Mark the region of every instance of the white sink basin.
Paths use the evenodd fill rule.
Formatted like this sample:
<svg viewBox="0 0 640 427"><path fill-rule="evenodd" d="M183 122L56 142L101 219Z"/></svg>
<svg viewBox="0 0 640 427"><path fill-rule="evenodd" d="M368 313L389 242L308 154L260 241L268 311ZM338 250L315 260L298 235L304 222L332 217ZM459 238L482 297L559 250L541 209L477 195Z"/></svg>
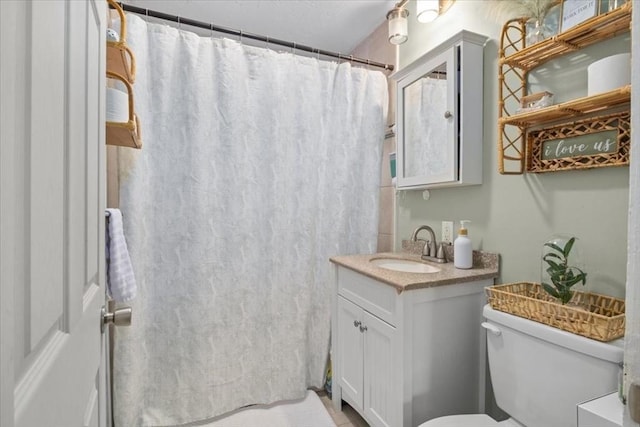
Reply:
<svg viewBox="0 0 640 427"><path fill-rule="evenodd" d="M440 269L430 265L415 261L403 259L387 258L377 258L370 261L373 265L381 268L394 271L416 273L435 273L440 271Z"/></svg>

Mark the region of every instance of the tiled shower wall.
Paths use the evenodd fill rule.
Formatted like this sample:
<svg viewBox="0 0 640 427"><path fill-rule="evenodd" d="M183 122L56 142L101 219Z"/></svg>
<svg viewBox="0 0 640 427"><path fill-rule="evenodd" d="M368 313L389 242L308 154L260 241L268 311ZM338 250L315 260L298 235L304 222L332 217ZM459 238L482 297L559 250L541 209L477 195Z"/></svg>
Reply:
<svg viewBox="0 0 640 427"><path fill-rule="evenodd" d="M380 185L380 208L377 252L388 252L393 251L394 233L395 188L392 184L389 163L389 154L396 151L396 138L394 134L384 140ZM386 21L382 15L381 19L382 23L374 32L358 45L351 54L355 56L383 63L392 64L397 67L397 47L388 42L388 29ZM389 79L389 96L388 125L395 124L395 86L393 81ZM389 76L389 71L382 71Z"/></svg>

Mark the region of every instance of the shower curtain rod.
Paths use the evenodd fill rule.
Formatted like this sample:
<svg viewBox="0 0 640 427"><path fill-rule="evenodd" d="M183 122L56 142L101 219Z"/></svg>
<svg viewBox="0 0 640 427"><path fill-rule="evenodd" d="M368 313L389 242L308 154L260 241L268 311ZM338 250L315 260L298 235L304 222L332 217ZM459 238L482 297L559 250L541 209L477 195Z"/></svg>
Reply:
<svg viewBox="0 0 640 427"><path fill-rule="evenodd" d="M382 68L386 70L393 71L394 67L392 64L386 64L352 56L353 55L345 55L304 45L299 45L295 43L283 40L268 37L225 27L218 26L213 24L182 17L148 9L134 6L119 2L119 4L124 11L178 23L222 33L238 36L241 38L246 38L286 47L293 49L330 57L375 67Z"/></svg>

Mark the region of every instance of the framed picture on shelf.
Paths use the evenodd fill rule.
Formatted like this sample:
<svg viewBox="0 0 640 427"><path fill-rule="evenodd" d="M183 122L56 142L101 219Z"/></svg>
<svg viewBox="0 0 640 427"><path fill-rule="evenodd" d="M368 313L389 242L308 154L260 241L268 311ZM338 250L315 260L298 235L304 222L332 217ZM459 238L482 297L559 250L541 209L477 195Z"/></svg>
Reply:
<svg viewBox="0 0 640 427"><path fill-rule="evenodd" d="M599 8L599 0L564 0L562 3L562 9L561 32L563 32L584 21L597 15Z"/></svg>

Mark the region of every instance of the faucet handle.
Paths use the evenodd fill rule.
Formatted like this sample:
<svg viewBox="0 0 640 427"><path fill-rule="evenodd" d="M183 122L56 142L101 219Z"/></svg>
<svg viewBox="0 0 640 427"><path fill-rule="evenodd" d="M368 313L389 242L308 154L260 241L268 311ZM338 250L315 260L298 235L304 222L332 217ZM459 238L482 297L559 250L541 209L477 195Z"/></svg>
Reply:
<svg viewBox="0 0 640 427"><path fill-rule="evenodd" d="M436 248L436 244L435 240L433 241L428 241L429 249L429 256L434 257L436 257L437 250Z"/></svg>
<svg viewBox="0 0 640 427"><path fill-rule="evenodd" d="M441 259L445 259L446 261L446 257L444 251L444 243L442 242L441 241L438 247L436 258Z"/></svg>

